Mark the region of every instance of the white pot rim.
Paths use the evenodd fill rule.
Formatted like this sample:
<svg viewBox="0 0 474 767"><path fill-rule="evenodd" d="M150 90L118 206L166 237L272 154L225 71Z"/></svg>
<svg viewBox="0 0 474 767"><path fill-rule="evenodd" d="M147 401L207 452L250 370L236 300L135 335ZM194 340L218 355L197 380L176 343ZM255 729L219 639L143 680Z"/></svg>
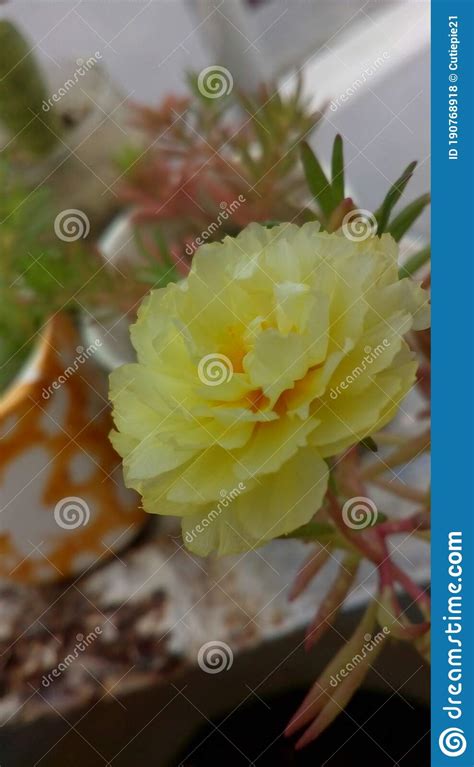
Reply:
<svg viewBox="0 0 474 767"><path fill-rule="evenodd" d="M37 379L39 371L51 345L51 337L53 333L53 329L55 317L48 319L43 327L44 333L42 334L38 331L32 342L32 348L18 371L8 384L0 393L0 415L9 408L10 403L17 394L20 388L34 382Z"/></svg>
<svg viewBox="0 0 474 767"><path fill-rule="evenodd" d="M112 327L119 326L118 331L123 344L110 342L110 335L105 327L98 322L94 321L91 316L82 314L80 320L80 330L86 346L99 340L101 344L95 355L95 359L107 372L111 372L118 367L131 361L130 357L131 347L130 343L126 344L129 324L125 317L119 319L112 322ZM127 254L126 249L130 244L133 238L131 231L131 210L117 216L106 229L98 241L98 251L107 264L119 263Z"/></svg>

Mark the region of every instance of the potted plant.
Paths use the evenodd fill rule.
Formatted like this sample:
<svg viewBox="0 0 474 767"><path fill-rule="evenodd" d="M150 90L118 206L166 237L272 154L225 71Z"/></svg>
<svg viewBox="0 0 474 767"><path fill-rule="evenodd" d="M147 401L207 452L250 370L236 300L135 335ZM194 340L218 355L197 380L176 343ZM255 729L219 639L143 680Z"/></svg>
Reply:
<svg viewBox="0 0 474 767"><path fill-rule="evenodd" d="M131 336L139 361L120 368L111 376L117 430L112 441L123 458L127 483L141 493L146 511L182 516L183 543L198 555L248 551L276 537L295 537L313 544L307 560L297 576L290 597L295 599L330 561L338 560L338 572L307 632L307 645L310 649L333 622L365 563L370 563L379 580L374 596L367 593L366 610L353 634L322 673L286 729L289 737L306 727L296 745L303 747L325 730L351 698L388 640L411 642L425 659L429 652L429 600L425 590L390 554L390 541L400 535L425 541L429 533L429 490L395 476L429 449L429 340L427 319L429 246L412 251L407 261L397 266L398 246L429 202L425 194L398 212L393 212L417 166L412 162L395 182L376 211L361 210L346 193L342 138L335 137L328 174L303 138L313 118L302 109L298 96L286 103L278 93L262 93L260 102L237 97L248 114L241 125L228 125L228 100L218 105L194 90L194 100L170 100L158 111L142 110L140 117L152 135L164 136L128 176L124 195L136 204L132 222L141 226L136 237L144 254L155 252L157 267L147 273L155 288L142 307ZM321 289L320 305L329 300L329 330L315 336L332 339L316 360L295 331L302 319L296 297L283 291L311 266L298 295ZM134 228L122 224L108 238L107 253L112 258L129 250ZM230 224L213 226L222 200L227 206L241 194L246 199ZM410 401L410 429L395 420L397 407L416 384L418 399ZM257 340L267 331L281 334L259 361L250 328ZM277 288L288 303L288 318L277 300L262 295ZM407 594L416 616L402 608L397 593L401 587ZM380 490L386 507L398 509L390 518L373 499ZM322 428L320 441L308 443L303 433ZM218 498L238 486L229 509ZM311 283L311 273L320 268L323 288ZM304 469L306 452L319 443L320 447ZM278 434L278 420L287 418L288 432ZM172 284L190 270L180 292ZM290 152L285 144L289 125L294 132ZM284 343L293 334L298 356ZM290 428L297 414L302 422L293 436ZM154 224L157 241L150 245L150 224ZM260 465L267 466L259 483L256 477ZM243 408L246 430L237 424ZM272 456L280 450L283 456L277 466ZM312 498L309 511L299 496ZM366 307L360 316L352 307L358 304ZM414 508L400 519L407 502ZM312 359L300 370L305 354ZM173 352L181 361L174 369ZM261 431L248 427L257 420ZM268 499L280 510L275 516ZM169 430L160 424L170 417Z"/></svg>
<svg viewBox="0 0 474 767"><path fill-rule="evenodd" d="M154 139L167 127L166 138L140 160L133 149L124 154L123 198L134 206L130 215L115 222L102 240L105 279L117 279L133 265L133 279L105 289L106 296L122 295L126 285L134 289L136 304L150 287L165 289L150 293L133 338L141 353L138 390L133 379L137 368L131 347L109 337L118 327L119 315L110 301L110 315L96 315L101 301L80 302L87 307L86 349L97 338L101 343L93 358L114 369L112 393L116 422L115 446L123 456L128 484L143 492L145 506L152 512L184 514L183 542L195 552L196 572L202 555L227 545L220 526L227 520L237 531L232 546L255 547L275 536L270 528L249 527L247 512L267 512L269 497L275 505L289 500L273 466L260 480L269 480L257 502L247 494L259 491L253 482L251 457L232 453L241 448L225 442L228 429L206 420L207 436L202 421L214 407L231 417L227 406L240 400L246 422L276 423L288 413L292 395L277 396L269 388L287 369L288 348L273 356L275 367L266 388L244 389L248 350L239 345L239 332L220 335L229 326L224 313L197 327L213 337L199 347L197 335L184 333L198 312L183 317L172 304L159 313L159 298L200 284L217 311L254 312L252 329L275 331L275 316L267 320L260 304L273 294L288 298L287 309L296 311L295 323L282 311L278 318L287 335L303 325L305 290L289 290L297 283L284 272L272 285L257 282L267 274L243 260L233 288L247 274L246 291L220 304L215 287L233 247L237 259L266 249L283 269L316 252L332 261L334 251L353 265L350 280L341 281L336 292L343 312L351 307L354 283L360 286L373 268L383 284L381 262L389 270L382 299L372 296L373 305L392 326L393 337L370 337L353 312L347 325L341 322L327 379L324 427L337 430L337 418L329 425L330 409L344 407L346 393L363 390L369 375L394 374L389 400L383 399L383 419L370 415L371 398L378 403L377 385L370 388L368 425L352 422L347 444L327 443L323 454L314 449L306 470L293 462L289 468L315 501L304 524L278 529L279 545L301 544L309 551L291 590L292 600L303 599L315 579L324 577L326 594L307 630L308 647L321 638L330 654L335 651L325 632L361 577L364 614L326 668L288 729L289 736L299 728L308 728L299 741L302 747L327 727L365 679L373 661L385 647L414 644L423 655L427 655L428 601L422 584L388 555L387 548L395 536L411 536L422 544L428 533L428 497L426 488L394 481L390 471L406 471L412 460L428 451L428 332L403 326L418 323L427 296L411 276L427 285L428 249L416 252L396 271L397 244L429 201L425 195L397 214L393 210L415 170L411 164L390 190L377 211L361 211L346 192L342 139L336 137L328 174L303 139L316 120L297 98L268 92L254 98L238 97L242 118L235 124L234 99L219 104L203 95L193 78L193 96L184 103L171 99L159 110L140 110L139 119ZM189 655L205 678L227 668L208 641L200 642L198 634ZM222 442L227 455L239 458L245 476L236 476L235 485L228 482L226 458L220 454L193 477L188 471L193 460L202 461L214 442ZM393 419L395 406L413 382L415 360L407 345L417 352L416 400L406 406L412 424ZM230 626L225 636L205 638L238 653L239 640ZM95 584L96 593L106 594L117 573L112 566ZM182 352L173 372L174 356L166 358L164 346L176 340ZM402 585L417 613L404 614L398 593ZM321 491L314 499L307 472L320 471ZM312 363L297 381L319 374L327 359ZM364 330L354 348L342 338L353 327ZM376 576L376 594L364 587L367 566ZM315 413L300 402L305 430ZM297 226L288 226L299 247L285 238L285 223L294 218ZM266 447L281 450L283 445L276 430ZM166 658L166 612L163 638L155 639ZM198 409L191 409L183 396L183 383ZM281 463L291 462L303 446L294 434L296 452ZM164 353L157 366L145 356ZM149 613L156 621L163 598ZM395 347L406 356L393 365ZM209 256L209 269L195 273ZM155 338L162 328L169 332L169 338ZM298 507L298 523L309 512ZM145 641L146 664L153 652ZM124 319L122 339L128 335L128 321ZM143 629L139 607L133 616ZM325 286L332 285L329 263ZM363 661L352 661L364 647ZM333 583L325 578L332 565ZM179 416L165 410L172 404ZM245 433L231 436L245 442ZM169 579L172 565L162 570ZM304 387L293 393L304 398ZM181 592L178 565L176 587Z"/></svg>
<svg viewBox="0 0 474 767"><path fill-rule="evenodd" d="M99 318L124 309L128 300L134 303L126 282L116 270L105 270L94 249L85 241L89 228L88 218L80 211L64 211L55 216L50 193L46 188L30 190L14 181L15 173L9 165L2 161L0 189L0 245L2 253L0 292L0 427L2 432L0 550L0 577L31 583L69 577L124 546L138 530L142 522L135 496L124 488L117 473L117 457L106 440L110 427L104 375L93 359L100 347L100 338L84 344L77 329L78 312L92 312Z"/></svg>

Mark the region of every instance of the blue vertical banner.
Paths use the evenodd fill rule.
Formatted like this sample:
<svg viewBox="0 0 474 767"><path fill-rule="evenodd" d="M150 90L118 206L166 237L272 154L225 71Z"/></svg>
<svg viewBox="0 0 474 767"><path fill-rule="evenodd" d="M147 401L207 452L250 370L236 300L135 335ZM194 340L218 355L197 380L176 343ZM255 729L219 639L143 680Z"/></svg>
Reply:
<svg viewBox="0 0 474 767"><path fill-rule="evenodd" d="M473 448L474 426L473 334L474 278L474 209L473 198L474 170L474 125L473 112L474 88L474 0L431 0L432 76L432 193L433 397L433 453L432 588L433 600L432 623L432 703L431 762L434 767L457 764L466 767L474 766L474 557Z"/></svg>

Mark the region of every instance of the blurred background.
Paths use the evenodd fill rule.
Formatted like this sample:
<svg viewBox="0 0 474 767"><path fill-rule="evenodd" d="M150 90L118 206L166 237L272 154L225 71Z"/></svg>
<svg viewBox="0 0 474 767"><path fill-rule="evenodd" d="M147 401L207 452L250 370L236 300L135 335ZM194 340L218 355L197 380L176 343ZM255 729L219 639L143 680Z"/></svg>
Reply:
<svg viewBox="0 0 474 767"><path fill-rule="evenodd" d="M141 287L128 278L128 262L161 252L161 241L134 237L129 209L138 210L134 221L149 223L162 209L153 183L172 201L176 193L167 164L153 151L178 119L189 92L189 74L221 67L244 100L230 108L231 119L248 121L246 106L262 83L278 87L285 105L299 87L302 109L291 112L296 124L276 123L273 140L292 144L306 136L327 172L336 133L344 140L346 192L360 208L374 211L409 162L419 161L403 200L411 203L430 189L429 2L414 0L90 0L19 2L0 4L0 21L13 24L23 41L2 25L0 50L0 133L2 188L0 243L0 352L6 360L0 400L1 459L0 474L0 758L1 767L180 765L313 764L346 765L363 758L379 765L420 765L426 757L428 670L401 644L369 676L364 696L356 699L338 735L330 734L299 757L279 736L285 722L338 643L347 635L373 588L373 573L366 567L335 630L309 658L303 651L304 630L335 571L333 563L297 603L288 604L287 589L306 551L303 543L277 542L241 560L201 562L183 550L175 523L145 519L135 495L124 490L119 459L108 443L107 373L130 356L128 325L144 292L161 281L164 273L145 259ZM195 215L184 198L163 213L171 235L188 243L234 199L235 188L222 185L190 233L179 228ZM233 649L233 662L223 680L196 667L200 647L217 638ZM401 262L429 243L429 217L424 202L408 236L401 239ZM33 118L21 114L23 88L30 93L46 129L46 148L39 153L30 129ZM416 581L426 581L429 570L426 550L409 540L401 551ZM426 454L399 475L418 485L429 470ZM410 503L373 492L387 513L406 514ZM269 206L284 201L285 176L263 190ZM411 413L421 407L416 392L400 419L399 427L413 433ZM193 178L193 143L186 136L183 171ZM208 111L205 137L211 142L217 112ZM42 72L43 86L25 68L34 59ZM188 196L212 189L200 175ZM405 736L399 738L391 725L396 719ZM13 95L4 86L18 75ZM172 247L167 271L177 266ZM245 175L241 192L253 188ZM127 186L129 168L139 169ZM225 125L217 140L225 145Z"/></svg>
<svg viewBox="0 0 474 767"><path fill-rule="evenodd" d="M409 194L414 198L429 187L429 3L417 0L398 2L387 0L337 0L333 3L316 0L156 0L148 2L94 1L18 3L3 9L5 15L18 22L33 41L38 55L56 80L64 61L100 52L108 72L128 100L156 103L167 94L184 92L184 73L218 63L230 69L237 87L252 90L260 81L279 81L282 86L291 87L296 71L302 72L305 88L316 108L340 98L335 107L326 111L326 122L314 141L329 156L330 139L337 130L348 138L346 149L351 167L350 175L364 207L374 207L386 186L411 159L419 159L419 169ZM420 231L426 231L427 216L420 222Z"/></svg>

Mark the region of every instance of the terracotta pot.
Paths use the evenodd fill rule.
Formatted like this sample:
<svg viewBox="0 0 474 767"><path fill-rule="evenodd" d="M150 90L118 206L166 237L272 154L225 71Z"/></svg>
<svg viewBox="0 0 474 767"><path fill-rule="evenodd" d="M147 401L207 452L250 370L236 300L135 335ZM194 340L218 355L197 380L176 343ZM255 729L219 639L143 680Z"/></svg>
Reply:
<svg viewBox="0 0 474 767"><path fill-rule="evenodd" d="M92 360L101 341L84 346L68 315L58 315L49 322L29 363L0 399L0 576L22 582L33 583L70 577L110 556L129 542L143 523L144 515L138 508L138 497L124 488L121 478L120 462L108 439L111 423L107 397L107 380Z"/></svg>

